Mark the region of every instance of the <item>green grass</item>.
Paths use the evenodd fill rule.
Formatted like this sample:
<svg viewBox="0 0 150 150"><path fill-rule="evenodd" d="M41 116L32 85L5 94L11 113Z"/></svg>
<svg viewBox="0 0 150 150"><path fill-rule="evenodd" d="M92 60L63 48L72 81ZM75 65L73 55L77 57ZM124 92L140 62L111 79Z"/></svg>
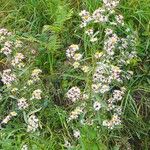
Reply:
<svg viewBox="0 0 150 150"><path fill-rule="evenodd" d="M63 149L64 139L69 137L72 142L76 143L70 134L71 129L66 122L66 110L70 109L65 105L68 105L63 96L68 88L68 84L70 87L74 83L83 85L82 83L75 80L87 80L78 73L68 69L65 53L66 47L72 43L77 43L79 38L81 43L84 38L78 27L80 21L78 14L82 9L86 9L92 12L94 10L99 7L99 0L20 0L0 0L0 26L7 28L16 33L20 39L31 42L31 47L37 49L39 54L36 59L36 65L44 71L43 79L49 95L48 101L45 102L45 109L39 112L39 116L41 120L45 120L41 124L42 126L41 133L27 134L23 123L18 124L18 118L14 119L7 127L0 131L0 149L7 150L19 149L25 143L29 143L33 150L56 150ZM75 149L78 150L127 150L130 144L132 150L150 150L150 98L150 67L149 69L150 61L150 0L122 0L120 5L118 11L122 13L125 18L126 23L134 30L138 33L138 37L137 50L139 58L138 62L130 68L134 71L134 76L127 84L128 87L126 97L123 102L123 128L111 131L103 130L100 133L97 127L93 128L86 126L82 129L81 133L84 135ZM9 112L9 108L5 107L5 103L0 103L0 119L2 119L3 115ZM89 45L85 42L84 49L86 53ZM92 55L92 51L86 55Z"/></svg>

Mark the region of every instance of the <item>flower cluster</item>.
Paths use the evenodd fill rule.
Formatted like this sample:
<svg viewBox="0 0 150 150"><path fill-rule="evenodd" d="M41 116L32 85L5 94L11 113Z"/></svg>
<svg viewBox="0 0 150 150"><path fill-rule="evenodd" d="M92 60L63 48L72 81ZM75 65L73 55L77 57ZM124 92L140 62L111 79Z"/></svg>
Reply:
<svg viewBox="0 0 150 150"><path fill-rule="evenodd" d="M28 150L28 145L26 144L24 144L21 149L22 150Z"/></svg>
<svg viewBox="0 0 150 150"><path fill-rule="evenodd" d="M78 130L74 130L73 133L74 137L78 139L79 139L81 135L80 136L80 131Z"/></svg>
<svg viewBox="0 0 150 150"><path fill-rule="evenodd" d="M10 114L5 117L1 122L0 124L7 124L11 119L17 115L17 113L15 112L10 112Z"/></svg>
<svg viewBox="0 0 150 150"><path fill-rule="evenodd" d="M69 90L68 91L66 94L67 98L73 102L75 102L81 98L81 92L79 88L77 87L73 87Z"/></svg>
<svg viewBox="0 0 150 150"><path fill-rule="evenodd" d="M90 28L86 30L85 33L86 34L90 37L90 42L96 42L98 39L96 36L99 32L94 33L94 30L91 28Z"/></svg>
<svg viewBox="0 0 150 150"><path fill-rule="evenodd" d="M121 125L121 120L119 116L117 115L119 114L114 114L111 119L112 120L104 120L103 122L103 126L105 126L109 128L109 129L113 129L116 125Z"/></svg>
<svg viewBox="0 0 150 150"><path fill-rule="evenodd" d="M119 0L103 0L104 6L107 10L111 10L115 9L118 5L119 4Z"/></svg>
<svg viewBox="0 0 150 150"><path fill-rule="evenodd" d="M125 95L125 91L124 82L132 76L134 72L127 70L128 66L132 60L136 58L136 40L135 33L133 32L125 25L123 15L119 14L115 10L119 3L118 0L109 1L111 0L103 0L103 4L102 7L95 10L91 16L89 11L83 10L80 14L82 21L80 27L84 27L85 29L84 31L86 35L90 37L90 42L94 42L99 40L99 33L103 32L102 36L104 35L103 41L101 43L104 45L102 46L97 45L98 41L93 48L97 47L102 50L97 50L92 55L92 59L88 58L82 59L81 54L78 52L75 58L76 51L79 51L79 47L73 49L71 45L66 53L67 58L76 61L72 63L75 68L79 68L84 71L82 72L89 73L88 81L84 81L86 86L84 90L85 93L90 93L90 98L86 98L86 101L80 101L75 105L76 107L69 115L68 120L74 123L73 119L79 121L82 125L86 124L88 126L88 121L83 120L92 120L89 125L97 124L97 119L93 119L97 113L101 110L104 114L102 115L103 121L102 119L101 125L110 129L116 128L119 125L121 125L121 117L122 113L121 102ZM79 88L73 86L67 93L67 98L73 102L75 102L80 99L81 99L82 95ZM96 31L98 24L105 24L103 31ZM80 131L76 130L74 133L74 137L79 138L80 136ZM123 28L125 32L123 34L120 28ZM83 103L87 106L82 108ZM82 65L80 65L79 60L82 61ZM83 64L88 64L92 62L89 66ZM81 118L79 116L83 114ZM79 59L74 59L77 57ZM90 69L91 75L89 72ZM105 116L103 119L103 115ZM110 118L112 119L105 119Z"/></svg>
<svg viewBox="0 0 150 150"><path fill-rule="evenodd" d="M70 45L68 49L66 51L66 55L69 59L73 58L77 50L78 51L79 50L79 46L77 45L73 45L75 44L71 45Z"/></svg>
<svg viewBox="0 0 150 150"><path fill-rule="evenodd" d="M111 29L106 29L105 33L106 31L106 38L104 42L104 49L107 53L109 55L114 55L114 50L116 47L119 40L117 35L114 33L115 34L111 33L112 34L109 33L108 35L108 30L110 32ZM113 32L112 30L111 32Z"/></svg>
<svg viewBox="0 0 150 150"><path fill-rule="evenodd" d="M37 81L40 80L39 75L41 72L42 74L42 70L40 69L34 69L32 72L31 77L33 81Z"/></svg>
<svg viewBox="0 0 150 150"><path fill-rule="evenodd" d="M41 98L45 96L43 95L42 97L42 90L38 88L41 87L40 79L40 75L43 71L39 69L34 66L35 64L34 65L35 56L30 52L33 51L29 49L28 45L27 45L21 41L14 35L6 29L0 29L0 45L1 49L0 52L4 54L2 56L7 63L8 69L4 69L2 72L1 76L1 80L6 88L4 88L4 93L6 92L7 96L14 99L14 101L17 100L17 104L15 108L14 109L20 112L23 111L28 114L32 114L31 113L30 111L34 111L34 109L38 109L39 105L38 106L39 102L33 100L38 99L43 99ZM31 115L28 120L28 125L27 130L28 132L32 131L32 132L36 130L38 127L38 120L36 116L35 115ZM2 124L6 124L15 114L12 111L2 122Z"/></svg>
<svg viewBox="0 0 150 150"><path fill-rule="evenodd" d="M0 32L1 37L4 36L3 38L4 40L5 36L9 36L13 34L7 30L8 29L2 28L1 27Z"/></svg>
<svg viewBox="0 0 150 150"><path fill-rule="evenodd" d="M28 104L26 99L22 97L21 99L18 99L18 107L21 111L21 109L25 109L28 108L29 105Z"/></svg>
<svg viewBox="0 0 150 150"><path fill-rule="evenodd" d="M5 41L7 40L5 39L13 34L6 29L2 28L0 30L0 44L1 42L3 46L0 52L7 56L11 54L12 52L12 46L13 46L11 41Z"/></svg>
<svg viewBox="0 0 150 150"><path fill-rule="evenodd" d="M0 28L0 43L2 47L0 51L2 53L7 56L9 56L13 53L14 49L19 48L23 47L22 46L22 42L19 40L14 41L10 38L14 35L6 29L2 28L1 30Z"/></svg>
<svg viewBox="0 0 150 150"><path fill-rule="evenodd" d="M71 146L70 141L69 143L66 139L65 142L64 147L67 148L71 148Z"/></svg>
<svg viewBox="0 0 150 150"><path fill-rule="evenodd" d="M35 132L39 126L39 121L37 117L33 114L28 118L28 121L27 132Z"/></svg>
<svg viewBox="0 0 150 150"><path fill-rule="evenodd" d="M92 18L89 12L85 10L84 10L82 11L81 11L79 15L81 16L82 20L82 25L81 23L80 27L85 27L92 19Z"/></svg>
<svg viewBox="0 0 150 150"><path fill-rule="evenodd" d="M112 14L116 11L113 10L118 6L119 2L119 0L112 0L114 1L108 0L103 0L103 6L97 9L91 14L89 14L91 13L85 10L82 11L78 14L81 16L82 20L82 22L80 26L81 28L86 27L92 20L95 23L106 23L110 22L112 23L110 24L115 25L119 24L124 25L123 20L123 16L121 15L120 14L115 16L115 21L113 22L111 22L111 19Z"/></svg>
<svg viewBox="0 0 150 150"><path fill-rule="evenodd" d="M79 46L74 44L70 46L69 47L66 51L66 55L70 61L73 61L73 66L74 68L78 68L80 64L81 63L79 63L82 58L82 54L78 53L77 51L79 50Z"/></svg>
<svg viewBox="0 0 150 150"><path fill-rule="evenodd" d="M95 10L92 15L94 22L97 22L95 23L99 22L103 23L102 22L104 23L108 21L108 15L105 15L106 11L104 8L100 8L96 10Z"/></svg>
<svg viewBox="0 0 150 150"><path fill-rule="evenodd" d="M102 107L100 102L96 101L97 102L94 102L93 106L95 110L96 111L100 110L101 106Z"/></svg>
<svg viewBox="0 0 150 150"><path fill-rule="evenodd" d="M42 91L39 89L35 90L34 90L32 94L32 98L30 99L36 99L40 100L42 97L41 98Z"/></svg>
<svg viewBox="0 0 150 150"><path fill-rule="evenodd" d="M73 44L70 46L69 47L66 51L66 55L70 62L70 63L74 68L75 69L79 68L85 73L89 72L89 67L86 65L82 65L81 62L83 57L84 56L80 53L76 51L79 51L79 46L75 44ZM95 36L90 37L92 38Z"/></svg>
<svg viewBox="0 0 150 150"><path fill-rule="evenodd" d="M6 85L9 86L13 83L12 82L16 80L16 75L12 73L11 74L11 69L5 69L7 70L3 70L2 78L2 82Z"/></svg>
<svg viewBox="0 0 150 150"><path fill-rule="evenodd" d="M121 79L121 74L122 70L117 66L107 64L109 63L104 63L100 62L97 65L97 66L93 75L93 81L92 88L95 93L101 92L99 93L104 93L110 90L110 85L113 81L117 80L115 81L119 82L123 81Z"/></svg>
<svg viewBox="0 0 150 150"><path fill-rule="evenodd" d="M13 43L10 41L6 41L4 44L3 48L1 49L1 53L2 53L8 56L9 55L13 52L12 51Z"/></svg>
<svg viewBox="0 0 150 150"><path fill-rule="evenodd" d="M74 109L70 114L69 119L68 117L69 122L71 120L77 119L82 112L83 114L83 108L81 107L77 107L76 109L75 107L75 111Z"/></svg>
<svg viewBox="0 0 150 150"><path fill-rule="evenodd" d="M12 66L20 68L24 67L23 59L25 58L23 54L21 53L16 53L16 56L15 54L14 58L11 63L12 65Z"/></svg>

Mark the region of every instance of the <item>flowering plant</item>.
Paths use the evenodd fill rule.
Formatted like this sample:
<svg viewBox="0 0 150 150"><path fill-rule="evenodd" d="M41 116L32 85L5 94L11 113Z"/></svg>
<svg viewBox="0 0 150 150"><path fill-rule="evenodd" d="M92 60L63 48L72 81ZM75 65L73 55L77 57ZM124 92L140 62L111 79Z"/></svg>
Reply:
<svg viewBox="0 0 150 150"><path fill-rule="evenodd" d="M148 52L150 44L149 33L149 17L150 15L147 0L143 0L136 2L136 0L121 1L117 0L80 0L74 1L60 0L16 1L2 0L0 14L1 23L0 27L4 26L6 28L0 28L0 131L0 149L8 150L15 149L28 150L33 149L37 150L66 149L76 150L80 149L89 150L116 150L147 149L149 146L149 110L150 104L148 99L149 95L149 59Z"/></svg>
<svg viewBox="0 0 150 150"><path fill-rule="evenodd" d="M68 122L71 126L74 131L74 137L78 139L83 134L80 134L80 130L86 126L94 126L98 127L102 131L103 129L108 130L116 129L121 127L122 117L122 106L127 87L126 86L126 82L132 77L133 73L129 68L133 60L137 59L136 48L136 33L130 29L124 21L123 16L116 11L116 7L118 6L119 2L118 0L112 1L103 0L103 5L99 8L95 10L92 14L85 10L81 11L80 15L82 20L80 27L83 32L84 38L80 40L82 40L81 44L74 44L70 45L66 52L67 59L69 60L70 64L77 72L84 73L84 86L80 87L74 86L70 88L66 94L66 98L73 103L74 110L71 110L68 117ZM83 48L86 52L81 52Z"/></svg>
<svg viewBox="0 0 150 150"><path fill-rule="evenodd" d="M44 96L42 93L43 87L41 91L42 83L42 82L40 78L42 72L43 71L35 67L35 50L30 50L29 46L24 42L20 41L15 35L7 30L8 29L1 28L0 31L0 37L1 37L0 41L2 57L3 57L2 61L4 65L3 66L3 70L1 73L1 80L3 83L2 91L1 98L2 96L2 101L6 102L8 99L8 105L10 105L12 112L10 112L7 116L2 119L1 124L0 122L1 126L2 127L8 123L13 117L21 114L21 111L24 115L24 122L26 123L27 127L27 132L31 132L36 130L39 126L39 121L35 114L35 112L39 111L42 108L41 103Z"/></svg>

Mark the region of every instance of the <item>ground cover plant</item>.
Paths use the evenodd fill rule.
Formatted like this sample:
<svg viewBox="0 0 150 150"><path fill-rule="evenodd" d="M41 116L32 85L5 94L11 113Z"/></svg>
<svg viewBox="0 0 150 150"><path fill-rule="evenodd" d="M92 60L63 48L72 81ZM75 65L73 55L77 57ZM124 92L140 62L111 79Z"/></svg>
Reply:
<svg viewBox="0 0 150 150"><path fill-rule="evenodd" d="M23 1L19 0L1 0L0 3L0 99L0 149L5 150L11 150L15 149L26 150L60 150L58 149L86 150L150 150L150 131L150 78L149 68L150 62L149 56L150 42L150 0L74 0L27 0Z"/></svg>

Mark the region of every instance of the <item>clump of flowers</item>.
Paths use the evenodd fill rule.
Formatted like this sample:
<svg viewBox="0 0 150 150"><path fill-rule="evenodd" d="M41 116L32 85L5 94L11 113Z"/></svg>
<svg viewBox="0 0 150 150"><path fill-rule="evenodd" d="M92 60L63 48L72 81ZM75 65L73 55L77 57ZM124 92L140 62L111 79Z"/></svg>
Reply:
<svg viewBox="0 0 150 150"><path fill-rule="evenodd" d="M80 131L78 130L74 130L73 133L74 137L78 139L79 139L81 135L80 136Z"/></svg>
<svg viewBox="0 0 150 150"><path fill-rule="evenodd" d="M7 30L8 29L2 28L0 30L0 43L2 43L3 47L1 49L1 53L2 53L7 56L9 56L12 52L12 48L13 47L12 43L13 45L12 41L6 40L8 37L12 35L12 33Z"/></svg>
<svg viewBox="0 0 150 150"><path fill-rule="evenodd" d="M78 108L74 108L76 109L71 112L68 120L70 121L71 120L77 119L82 112L83 114L83 108L81 107L76 107Z"/></svg>
<svg viewBox="0 0 150 150"><path fill-rule="evenodd" d="M79 50L79 46L74 44L72 45L70 45L68 49L66 51L66 55L69 59L73 58L77 50L78 51Z"/></svg>
<svg viewBox="0 0 150 150"><path fill-rule="evenodd" d="M80 27L85 27L92 19L92 18L89 12L85 10L84 10L82 11L81 11L79 15L81 16L82 20L82 25L81 23Z"/></svg>
<svg viewBox="0 0 150 150"><path fill-rule="evenodd" d="M1 75L2 81L3 83L8 86L11 86L12 82L14 82L16 78L16 75L12 73L11 74L11 69L5 69L7 70L3 70L2 77Z"/></svg>
<svg viewBox="0 0 150 150"><path fill-rule="evenodd" d="M72 44L72 46L71 44L67 50L66 49L66 54L67 58L71 61L74 68L78 68L80 65L80 61L82 58L82 54L81 54L77 51L79 51L79 46L74 44Z"/></svg>
<svg viewBox="0 0 150 150"><path fill-rule="evenodd" d="M28 145L26 144L24 144L21 149L22 150L28 150Z"/></svg>
<svg viewBox="0 0 150 150"><path fill-rule="evenodd" d="M28 121L27 132L35 132L39 126L39 121L37 117L33 114L28 118Z"/></svg>
<svg viewBox="0 0 150 150"><path fill-rule="evenodd" d="M89 43L99 41L99 33L103 32L104 36L102 42L103 46L93 43L93 49L96 47L101 50L95 50L90 56L90 58L83 59L83 54L79 54L79 49L83 49L83 45L77 46L76 50L69 47L66 52L66 55L69 60L71 65L76 69L81 69L85 74L85 79L88 72L88 82L85 81L85 89L82 90L86 93L89 93L90 97L89 97L84 101L80 98L81 93L79 88L75 87L72 88L67 92L66 97L73 102L76 103L76 108L70 113L68 118L70 124L78 123L81 125L93 125L102 126L103 128L112 129L116 128L121 125L121 119L122 113L121 102L124 98L126 91L124 84L133 74L133 72L127 69L133 59L136 59L136 37L135 32L132 32L125 23L122 15L117 13L116 9L120 1L116 0L112 1L108 0L103 0L103 5L92 13L85 10L81 11L80 15L82 20L80 27L83 28L84 26L84 33L89 39ZM76 131L73 131L73 135L78 139L80 136L80 130ZM101 121L98 121L95 114L96 114L101 110ZM102 31L96 31L98 24L104 25ZM88 123L88 121L82 121L84 120L92 120L92 123ZM78 117L82 114L82 120ZM82 108L83 102L86 107ZM77 55L75 54L78 50ZM121 32L124 30L124 33ZM89 48L92 49L92 47Z"/></svg>
<svg viewBox="0 0 150 150"><path fill-rule="evenodd" d="M64 146L66 148L71 148L71 146L70 141L69 143L66 139L65 141Z"/></svg>
<svg viewBox="0 0 150 150"><path fill-rule="evenodd" d="M18 107L21 111L21 109L25 109L28 108L29 105L28 104L26 99L24 98L20 98L22 99L18 99Z"/></svg>
<svg viewBox="0 0 150 150"><path fill-rule="evenodd" d="M41 88L41 81L40 76L42 72L42 70L36 67L35 66L35 56L32 52L32 51L25 42L24 42L19 39L13 34L6 29L2 28L1 30L0 28L0 44L1 48L0 51L7 67L3 69L4 70L0 73L1 79L4 85L3 88L2 98L4 93L12 102L14 107L13 108L14 110L7 116L2 120L0 124L6 124L11 120L18 114L20 115L22 111L22 113L26 114L26 116L35 110L39 109L39 101L36 101L36 99L39 100L45 97L45 95L42 95L43 90L39 89ZM33 115L29 115L28 121L24 120L26 124L27 128L27 132L35 132L39 125L38 123L39 121L35 114ZM3 97L1 101L5 101L3 99Z"/></svg>
<svg viewBox="0 0 150 150"><path fill-rule="evenodd" d="M40 80L39 75L40 73L41 75L42 71L41 69L34 69L32 72L31 77L33 81L36 81Z"/></svg>
<svg viewBox="0 0 150 150"><path fill-rule="evenodd" d="M101 104L100 103L96 101L97 102L94 102L93 106L95 111L96 111L100 110L101 106Z"/></svg>
<svg viewBox="0 0 150 150"><path fill-rule="evenodd" d="M66 95L68 99L72 101L73 102L74 102L80 99L81 95L81 92L79 88L77 87L72 87L67 93Z"/></svg>
<svg viewBox="0 0 150 150"><path fill-rule="evenodd" d="M21 53L16 53L16 54L14 58L11 63L12 65L12 66L20 68L24 67L23 60L25 58L23 54Z"/></svg>
<svg viewBox="0 0 150 150"><path fill-rule="evenodd" d="M103 0L104 6L107 10L111 10L115 9L118 5L119 4L119 0L111 0L113 1L109 0Z"/></svg>
<svg viewBox="0 0 150 150"><path fill-rule="evenodd" d="M17 116L17 113L13 111L14 112L10 112L9 115L8 115L2 120L0 124L2 125L3 124L7 124L13 117Z"/></svg>
<svg viewBox="0 0 150 150"><path fill-rule="evenodd" d="M30 99L41 99L42 98L41 95L42 91L39 89L35 90L34 90L32 94L32 98Z"/></svg>

